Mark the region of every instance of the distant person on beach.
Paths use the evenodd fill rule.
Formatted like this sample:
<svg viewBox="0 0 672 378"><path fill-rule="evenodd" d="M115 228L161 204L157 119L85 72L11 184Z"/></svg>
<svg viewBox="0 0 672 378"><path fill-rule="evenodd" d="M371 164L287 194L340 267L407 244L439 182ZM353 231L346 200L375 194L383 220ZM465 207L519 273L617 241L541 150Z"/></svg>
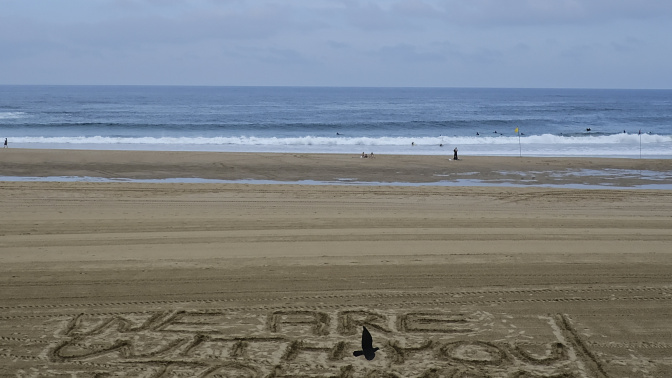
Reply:
<svg viewBox="0 0 672 378"><path fill-rule="evenodd" d="M3 149L4 148L8 148L8 142L7 138L5 138L4 145Z"/></svg>
<svg viewBox="0 0 672 378"><path fill-rule="evenodd" d="M372 151L369 156L369 158L374 158L374 154Z"/></svg>
<svg viewBox="0 0 672 378"><path fill-rule="evenodd" d="M459 148L455 147L454 152L454 158L452 159L456 160L460 160L458 158L458 149Z"/></svg>

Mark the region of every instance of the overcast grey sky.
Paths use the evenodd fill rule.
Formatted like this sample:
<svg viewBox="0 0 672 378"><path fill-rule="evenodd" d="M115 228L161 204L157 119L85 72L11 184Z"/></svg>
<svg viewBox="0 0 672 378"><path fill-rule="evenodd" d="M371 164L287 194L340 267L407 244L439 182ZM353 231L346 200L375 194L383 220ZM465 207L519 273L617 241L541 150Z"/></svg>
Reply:
<svg viewBox="0 0 672 378"><path fill-rule="evenodd" d="M635 88L672 88L672 0L245 0L0 0L0 84L82 84L368 86L512 87Z"/></svg>

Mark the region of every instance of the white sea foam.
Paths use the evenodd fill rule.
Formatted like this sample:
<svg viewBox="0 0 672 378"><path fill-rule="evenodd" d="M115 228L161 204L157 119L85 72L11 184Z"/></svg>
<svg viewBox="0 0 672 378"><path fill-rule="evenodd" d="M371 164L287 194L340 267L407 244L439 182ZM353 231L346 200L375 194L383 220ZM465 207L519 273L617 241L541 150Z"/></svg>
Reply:
<svg viewBox="0 0 672 378"><path fill-rule="evenodd" d="M561 144L572 145L638 145L640 141L647 144L666 143L672 143L672 136L654 135L621 134L592 136L561 136L546 134L519 138L515 136L477 137L456 136L420 137L333 137L311 136L287 137L250 137L246 136L224 137L220 136L208 137L127 137L94 136L86 137L82 136L68 137L13 137L14 142L21 143L54 144L124 144L208 145L286 146L290 145L301 146L380 146L433 145L447 144L452 145L509 145L513 144L532 145L538 144L543 145Z"/></svg>
<svg viewBox="0 0 672 378"><path fill-rule="evenodd" d="M35 148L125 149L140 150L186 150L252 152L297 152L336 153L371 152L394 154L452 154L453 147L458 147L461 155L512 156L522 154L530 156L617 156L628 157L639 156L641 139L641 156L672 158L672 136L641 134L588 135L584 136L561 136L545 134L521 137L507 136L405 137L326 137L322 136L272 137L241 136L231 137L216 136L212 137L111 137L107 136L77 137L11 137L13 146Z"/></svg>
<svg viewBox="0 0 672 378"><path fill-rule="evenodd" d="M0 120L5 119L16 119L24 117L26 113L22 112L0 112Z"/></svg>

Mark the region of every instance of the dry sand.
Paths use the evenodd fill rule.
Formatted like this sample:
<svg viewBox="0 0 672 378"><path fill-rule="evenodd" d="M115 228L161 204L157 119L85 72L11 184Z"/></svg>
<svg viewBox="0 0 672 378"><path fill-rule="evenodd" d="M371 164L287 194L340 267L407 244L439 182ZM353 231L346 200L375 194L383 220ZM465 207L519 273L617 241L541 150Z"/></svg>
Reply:
<svg viewBox="0 0 672 378"><path fill-rule="evenodd" d="M107 183L63 182L0 182L0 376L41 377L574 377L672 377L672 190L594 190L549 188ZM638 169L643 162L621 159L464 158L461 162L446 162L446 157L381 157L371 160L335 155L280 155L13 150L1 153L0 176L203 177L226 179L329 180L346 177L364 181L428 182L439 172L476 172L515 171L526 176L545 169ZM373 362L351 356L359 346L362 325L366 325L380 350ZM669 171L669 161L648 160L647 169ZM576 184L585 178L567 175L559 183ZM625 177L621 182L638 186L637 178Z"/></svg>

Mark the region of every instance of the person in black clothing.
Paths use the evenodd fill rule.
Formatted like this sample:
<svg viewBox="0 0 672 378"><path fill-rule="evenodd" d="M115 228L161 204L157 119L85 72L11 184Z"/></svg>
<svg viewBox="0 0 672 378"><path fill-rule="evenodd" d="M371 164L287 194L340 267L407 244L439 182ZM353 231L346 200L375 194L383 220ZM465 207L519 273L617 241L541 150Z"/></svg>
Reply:
<svg viewBox="0 0 672 378"><path fill-rule="evenodd" d="M456 160L460 160L458 158L458 150L457 146L454 150L454 158L452 159Z"/></svg>

